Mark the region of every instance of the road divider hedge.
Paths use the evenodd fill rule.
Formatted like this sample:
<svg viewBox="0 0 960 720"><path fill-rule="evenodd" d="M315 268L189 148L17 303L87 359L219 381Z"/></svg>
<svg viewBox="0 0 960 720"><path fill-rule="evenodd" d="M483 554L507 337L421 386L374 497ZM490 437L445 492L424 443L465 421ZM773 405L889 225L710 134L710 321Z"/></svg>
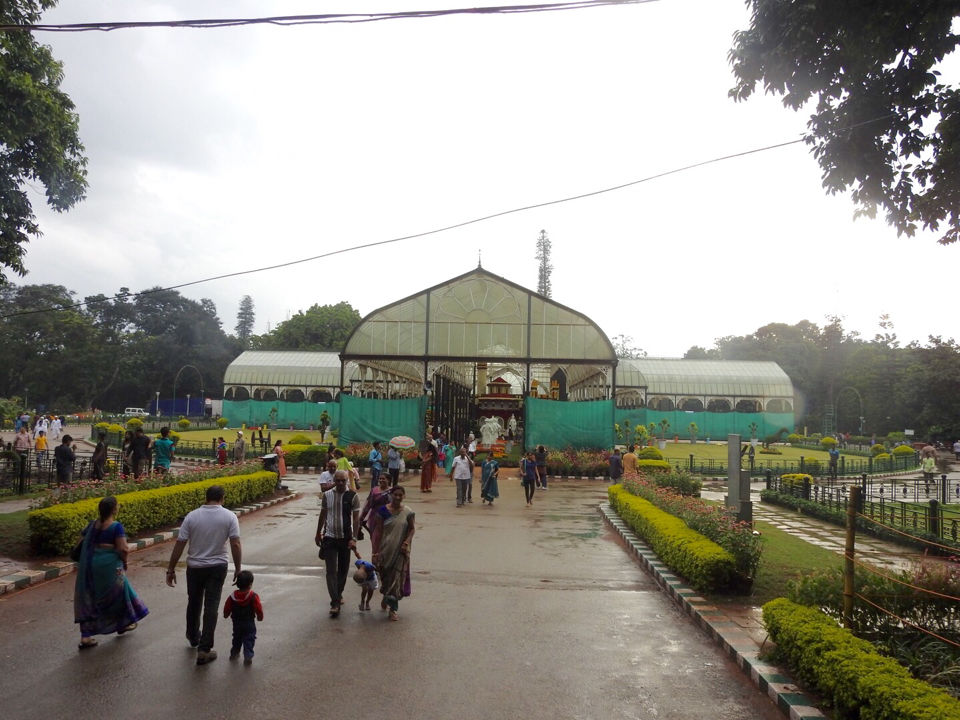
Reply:
<svg viewBox="0 0 960 720"><path fill-rule="evenodd" d="M714 542L688 527L683 520L661 510L648 501L629 492L617 483L608 489L610 504L623 519L651 548L670 569L682 576L696 589L703 592L721 592L732 590L737 584L736 562L733 555Z"/></svg>
<svg viewBox="0 0 960 720"><path fill-rule="evenodd" d="M208 480L122 494L117 496L119 507L117 519L123 524L128 536L179 523L186 514L204 503L207 487L220 484L225 490L224 506L236 507L272 494L276 490L277 475L272 472L261 471L250 474L216 478ZM27 514L32 546L38 553L63 555L69 553L89 521L97 518L97 508L100 498L93 498L71 503L66 503L32 511Z"/></svg>
<svg viewBox="0 0 960 720"><path fill-rule="evenodd" d="M779 598L763 605L763 620L772 640L776 643L776 656L788 663L801 679L807 681L833 703L837 718L868 720L960 720L960 702L944 691L912 677L906 669L891 658L883 656L867 641L857 638L821 611L794 603L784 598Z"/></svg>

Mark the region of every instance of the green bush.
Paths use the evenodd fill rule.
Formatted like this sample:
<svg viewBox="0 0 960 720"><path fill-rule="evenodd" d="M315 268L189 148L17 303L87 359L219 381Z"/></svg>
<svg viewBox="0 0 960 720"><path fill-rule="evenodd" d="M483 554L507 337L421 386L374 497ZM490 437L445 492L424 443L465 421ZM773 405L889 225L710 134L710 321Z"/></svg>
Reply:
<svg viewBox="0 0 960 720"><path fill-rule="evenodd" d="M104 421L102 421L95 424L94 427L97 431L102 431L106 432L109 430L110 424Z"/></svg>
<svg viewBox="0 0 960 720"><path fill-rule="evenodd" d="M204 504L206 489L212 485L222 485L225 491L224 506L235 507L271 494L276 487L276 473L261 471L253 474L226 477L117 495L119 510L117 518L130 536L144 531L177 524L188 512ZM71 550L89 521L96 518L99 498L95 498L31 511L28 516L32 547L39 553L63 555Z"/></svg>
<svg viewBox="0 0 960 720"><path fill-rule="evenodd" d="M722 592L733 587L736 579L735 561L732 555L715 543L689 528L682 520L659 509L649 502L628 492L621 485L617 484L607 488L611 506L624 520L653 550L662 561L675 572L683 576L695 589L705 592Z"/></svg>
<svg viewBox="0 0 960 720"><path fill-rule="evenodd" d="M792 433L787 436L787 442L792 445L801 444L805 438L797 433Z"/></svg>
<svg viewBox="0 0 960 720"><path fill-rule="evenodd" d="M892 457L889 453L884 452L875 455L873 460L877 460L879 461L884 460L888 460Z"/></svg>
<svg viewBox="0 0 960 720"><path fill-rule="evenodd" d="M834 448L837 446L837 442L835 438L829 436L823 437L820 441L820 446L825 450L829 450Z"/></svg>
<svg viewBox="0 0 960 720"><path fill-rule="evenodd" d="M877 443L871 446L870 450L873 456L876 456L886 452L886 449L884 445L880 443Z"/></svg>
<svg viewBox="0 0 960 720"><path fill-rule="evenodd" d="M671 466L669 462L665 460L649 459L639 459L636 463L637 468L642 471L647 470L661 471L664 470L668 471L671 470Z"/></svg>
<svg viewBox="0 0 960 720"><path fill-rule="evenodd" d="M136 417L130 417L126 422L126 428L134 431L138 428L142 428L144 424L140 418Z"/></svg>
<svg viewBox="0 0 960 720"><path fill-rule="evenodd" d="M181 417L177 422L178 428L182 431L186 431L191 425L190 421L186 418Z"/></svg>
<svg viewBox="0 0 960 720"><path fill-rule="evenodd" d="M911 457L915 455L915 450L911 446L907 445L901 445L894 448L892 452L893 456L900 458L909 456Z"/></svg>
<svg viewBox="0 0 960 720"><path fill-rule="evenodd" d="M763 621L775 644L775 656L792 667L800 679L810 683L833 703L838 718L870 720L941 720L960 719L960 703L947 693L914 678L894 660L880 655L869 642L857 638L819 610L798 605L784 598L778 598L763 606Z"/></svg>
<svg viewBox="0 0 960 720"><path fill-rule="evenodd" d="M314 445L313 440L307 436L302 434L296 434L286 441L286 444L291 445Z"/></svg>
<svg viewBox="0 0 960 720"><path fill-rule="evenodd" d="M108 426L107 431L109 434L122 433L125 429L120 425L115 423Z"/></svg>
<svg viewBox="0 0 960 720"><path fill-rule="evenodd" d="M758 454L777 455L782 455L782 451L778 448L772 447L761 448L758 452Z"/></svg>
<svg viewBox="0 0 960 720"><path fill-rule="evenodd" d="M653 473L648 477L659 487L666 488L670 488L677 491L682 495L699 497L702 489L702 483L700 479L695 478L688 472L681 470L669 469L668 472L657 472ZM645 462L659 462L657 461L642 461Z"/></svg>
<svg viewBox="0 0 960 720"><path fill-rule="evenodd" d="M789 473L781 476L781 481L785 487L790 489L803 487L805 481L811 484L813 483L813 478L810 474L796 473Z"/></svg>
<svg viewBox="0 0 960 720"><path fill-rule="evenodd" d="M285 462L288 467L322 467L327 462L327 454L324 446L316 445L291 444L284 446Z"/></svg>
<svg viewBox="0 0 960 720"><path fill-rule="evenodd" d="M222 430L227 427L229 423L228 419L224 417L219 417L216 422L217 427Z"/></svg>
<svg viewBox="0 0 960 720"><path fill-rule="evenodd" d="M664 458L663 454L658 448L652 447L645 447L636 453L638 460L663 460Z"/></svg>

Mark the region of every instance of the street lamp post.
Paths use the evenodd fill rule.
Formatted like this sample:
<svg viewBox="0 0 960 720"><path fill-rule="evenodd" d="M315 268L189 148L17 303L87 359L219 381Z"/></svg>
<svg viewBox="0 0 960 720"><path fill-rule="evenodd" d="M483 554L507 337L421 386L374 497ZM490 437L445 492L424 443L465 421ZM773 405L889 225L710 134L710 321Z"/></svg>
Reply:
<svg viewBox="0 0 960 720"><path fill-rule="evenodd" d="M155 411L158 418L160 417L161 413L160 411L159 400L160 391L159 390L155 392L156 400L156 404Z"/></svg>
<svg viewBox="0 0 960 720"><path fill-rule="evenodd" d="M190 393L187 393L186 396L187 403L186 408L185 417L189 418L190 412L190 397L191 397Z"/></svg>

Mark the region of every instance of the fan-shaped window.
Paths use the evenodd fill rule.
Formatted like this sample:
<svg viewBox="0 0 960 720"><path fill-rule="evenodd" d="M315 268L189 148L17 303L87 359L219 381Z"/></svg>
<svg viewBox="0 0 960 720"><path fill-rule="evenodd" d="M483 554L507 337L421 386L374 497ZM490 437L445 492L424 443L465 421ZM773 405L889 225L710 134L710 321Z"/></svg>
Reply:
<svg viewBox="0 0 960 720"><path fill-rule="evenodd" d="M772 399L767 402L767 412L786 413L792 412L792 404L789 400L779 399Z"/></svg>
<svg viewBox="0 0 960 720"><path fill-rule="evenodd" d="M698 398L683 398L680 403L680 410L686 411L699 412L704 410L703 402Z"/></svg>
<svg viewBox="0 0 960 720"><path fill-rule="evenodd" d="M257 400L270 401L277 400L277 393L275 389L271 388L256 388L253 393L253 399Z"/></svg>
<svg viewBox="0 0 960 720"><path fill-rule="evenodd" d="M617 393L616 402L617 407L628 409L640 408L644 407L644 402L640 393L635 391L627 391L629 392Z"/></svg>
<svg viewBox="0 0 960 720"><path fill-rule="evenodd" d="M648 408L657 411L671 411L675 409L674 403L671 398L660 396L656 396L648 399Z"/></svg>
<svg viewBox="0 0 960 720"><path fill-rule="evenodd" d="M746 413L752 413L761 412L762 409L759 401L743 399L738 401L735 408L737 412Z"/></svg>
<svg viewBox="0 0 960 720"><path fill-rule="evenodd" d="M334 399L331 393L325 390L313 390L310 394L309 398L311 402L330 402Z"/></svg>
<svg viewBox="0 0 960 720"><path fill-rule="evenodd" d="M295 389L287 389L283 391L283 399L287 401L294 402L301 402L306 398L302 390L294 388Z"/></svg>
<svg viewBox="0 0 960 720"><path fill-rule="evenodd" d="M716 398L710 400L707 405L707 412L724 413L731 412L732 408L729 400L722 398Z"/></svg>

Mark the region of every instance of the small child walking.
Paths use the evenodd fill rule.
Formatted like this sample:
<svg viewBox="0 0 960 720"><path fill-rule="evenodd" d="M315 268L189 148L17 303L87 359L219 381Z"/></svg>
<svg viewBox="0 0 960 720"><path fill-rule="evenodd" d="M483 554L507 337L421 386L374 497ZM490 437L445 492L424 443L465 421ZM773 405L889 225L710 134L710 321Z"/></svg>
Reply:
<svg viewBox="0 0 960 720"><path fill-rule="evenodd" d="M375 592L379 587L379 579L375 566L367 561L358 558L355 562L356 570L353 576L354 581L361 586L361 598L359 607L360 611L370 611L370 600Z"/></svg>
<svg viewBox="0 0 960 720"><path fill-rule="evenodd" d="M230 655L230 661L238 658L242 646L245 664L252 663L256 633L256 621L263 621L264 615L259 595L251 590L254 580L253 573L247 570L243 570L238 575L235 583L238 588L228 598L225 604L223 612L226 619L232 617L233 625L233 637Z"/></svg>

